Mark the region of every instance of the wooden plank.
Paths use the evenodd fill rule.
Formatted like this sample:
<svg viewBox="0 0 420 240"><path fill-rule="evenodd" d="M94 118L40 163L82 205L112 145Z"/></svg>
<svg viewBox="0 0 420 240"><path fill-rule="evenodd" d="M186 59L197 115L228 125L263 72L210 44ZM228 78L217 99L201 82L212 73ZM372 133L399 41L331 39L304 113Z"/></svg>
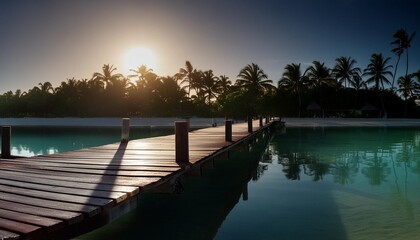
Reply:
<svg viewBox="0 0 420 240"><path fill-rule="evenodd" d="M31 225L43 227L47 228L48 233L49 232L56 231L63 228L65 225L63 221L44 217L38 216L33 215L25 213L10 211L11 210L0 209L0 214L1 218L9 219L9 220L26 223Z"/></svg>
<svg viewBox="0 0 420 240"><path fill-rule="evenodd" d="M117 176L140 177L164 177L173 172L174 171L144 171L140 170L138 171L134 170L130 171L124 170L95 169L89 169L69 168L65 168L45 166L40 166L32 165L24 168L15 164L8 164L10 165L5 165L8 169L27 172L39 172L42 174L58 174L79 173L107 176Z"/></svg>
<svg viewBox="0 0 420 240"><path fill-rule="evenodd" d="M47 172L33 171L24 171L26 170L16 171L17 170L10 171L0 170L0 176L6 172L10 173L11 172L24 176L28 176L36 178L56 180L78 182L86 183L103 184L121 185L128 186L135 186L142 187L144 186L160 180L160 177L136 177L114 176L107 176L84 174L80 174L62 173L59 175L45 175L47 174L52 174Z"/></svg>
<svg viewBox="0 0 420 240"><path fill-rule="evenodd" d="M181 168L178 166L163 166L137 165L135 165L139 163L133 161L131 165L126 165L114 164L110 165L102 164L84 164L76 163L70 162L72 163L65 163L67 162L62 163L50 161L40 161L36 162L25 160L21 160L3 161L2 159L2 165L7 163L15 165L24 165L29 167L48 166L67 168L91 169L98 169L119 170L123 170L130 171L128 170L141 171L154 171L173 172L178 170Z"/></svg>
<svg viewBox="0 0 420 240"><path fill-rule="evenodd" d="M41 227L23 223L14 221L8 219L2 218L0 218L0 228L4 229L21 234L23 234L28 237L33 237L38 235L39 236L42 231Z"/></svg>
<svg viewBox="0 0 420 240"><path fill-rule="evenodd" d="M24 189L16 187L12 187L4 185L0 185L0 193L7 193L37 198L63 202L81 204L95 206L104 208L108 208L114 205L115 203L113 200L101 198L90 197L59 193L42 191L29 189Z"/></svg>
<svg viewBox="0 0 420 240"><path fill-rule="evenodd" d="M47 217L57 219L64 221L69 225L76 224L84 219L84 215L78 212L73 212L54 209L34 206L23 204L7 201L0 200L0 208L17 212L32 214L33 215Z"/></svg>
<svg viewBox="0 0 420 240"><path fill-rule="evenodd" d="M93 206L72 203L62 202L50 200L42 199L20 195L12 194L4 192L0 194L0 200L14 202L24 204L41 207L48 208L56 209L60 210L78 212L83 213L90 217L94 216L101 212L101 208Z"/></svg>
<svg viewBox="0 0 420 240"><path fill-rule="evenodd" d="M110 199L114 200L118 203L123 201L123 200L127 199L128 195L127 193L117 192L103 191L99 191L95 189L90 190L84 189L80 189L64 187L46 185L15 181L0 179L0 185L6 185L12 187L24 188L29 189L40 190L40 191L60 193L67 194L83 196L90 197Z"/></svg>
<svg viewBox="0 0 420 240"><path fill-rule="evenodd" d="M42 184L48 186L55 187L60 186L78 189L84 189L91 190L93 189L99 191L122 192L126 193L131 196L137 194L139 190L139 187L130 186L126 186L103 184L99 183L95 184L80 182L76 182L64 180L58 180L33 177L30 175L22 173L2 172L0 175L0 179L25 182L31 183Z"/></svg>

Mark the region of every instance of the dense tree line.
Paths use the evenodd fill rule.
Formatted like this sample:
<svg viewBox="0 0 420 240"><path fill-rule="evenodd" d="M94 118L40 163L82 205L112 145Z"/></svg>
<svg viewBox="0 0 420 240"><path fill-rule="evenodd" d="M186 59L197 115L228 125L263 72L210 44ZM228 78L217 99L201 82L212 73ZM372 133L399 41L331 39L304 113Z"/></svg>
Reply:
<svg viewBox="0 0 420 240"><path fill-rule="evenodd" d="M363 70L357 66L357 61L351 57L337 57L334 67L330 68L320 61L313 61L312 65L304 70L299 62L285 65L284 71L276 86L257 64L252 63L241 69L234 84L226 75L216 76L212 70L198 70L187 60L185 66L172 76L159 76L144 65L132 70L133 74L128 76L121 75L113 65L105 64L100 72L94 73L90 79L68 79L54 88L50 82L41 83L26 92L19 90L6 92L0 96L0 117L53 117L76 116L82 117L105 116L210 116L243 117L249 115L271 115L335 117L345 116L350 117L366 116L381 117L418 117L420 112L416 107L415 101L420 90L420 71L408 73L409 56L408 51L416 32L410 35L402 29L393 34L392 51L397 57L395 67L390 63L391 58L378 53L372 54L369 64ZM406 59L406 70L404 75L397 78L396 74L400 59L405 53Z"/></svg>

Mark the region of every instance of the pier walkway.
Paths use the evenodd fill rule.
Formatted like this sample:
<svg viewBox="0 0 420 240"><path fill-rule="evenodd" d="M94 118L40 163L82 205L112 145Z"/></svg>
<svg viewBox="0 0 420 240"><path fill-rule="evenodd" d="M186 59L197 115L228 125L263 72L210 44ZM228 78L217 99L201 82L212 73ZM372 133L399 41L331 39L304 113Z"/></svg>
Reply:
<svg viewBox="0 0 420 240"><path fill-rule="evenodd" d="M175 160L175 135L156 137L129 141L128 143L117 143L62 153L25 158L7 159L0 159L0 239L58 239L83 233L83 228L87 226L104 224L135 207L137 195L143 191L162 188L170 183L174 183L177 177L208 159L251 137L271 125L271 123L259 127L259 121L253 121L253 133L248 133L248 123L232 124L232 141L225 141L225 126L207 128L189 132L189 164L178 164Z"/></svg>

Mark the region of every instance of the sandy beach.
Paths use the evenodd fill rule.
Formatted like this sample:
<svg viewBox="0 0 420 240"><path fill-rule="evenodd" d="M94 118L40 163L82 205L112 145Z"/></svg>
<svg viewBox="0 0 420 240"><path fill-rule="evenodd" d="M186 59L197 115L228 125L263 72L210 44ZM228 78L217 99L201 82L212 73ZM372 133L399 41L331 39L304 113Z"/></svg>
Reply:
<svg viewBox="0 0 420 240"><path fill-rule="evenodd" d="M359 118L292 118L286 117L281 120L285 122L286 127L420 127L420 119L397 119ZM0 118L0 126L38 126L69 127L120 127L122 122L122 118ZM137 127L173 127L175 121L185 121L185 118L141 118L135 117L130 119L130 126ZM219 126L224 124L224 118L189 118L191 127L196 128L211 127L214 122Z"/></svg>

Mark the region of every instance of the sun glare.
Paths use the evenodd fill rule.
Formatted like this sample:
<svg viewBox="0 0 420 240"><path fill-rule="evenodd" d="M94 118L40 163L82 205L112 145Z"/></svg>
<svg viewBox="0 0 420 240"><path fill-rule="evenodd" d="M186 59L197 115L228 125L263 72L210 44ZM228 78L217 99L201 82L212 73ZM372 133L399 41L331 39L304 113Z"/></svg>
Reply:
<svg viewBox="0 0 420 240"><path fill-rule="evenodd" d="M148 48L139 47L137 48L133 48L127 51L125 54L123 59L124 69L127 73L133 73L129 70L131 69L136 69L142 65L144 65L151 69L155 70L157 62L156 56L152 50Z"/></svg>

